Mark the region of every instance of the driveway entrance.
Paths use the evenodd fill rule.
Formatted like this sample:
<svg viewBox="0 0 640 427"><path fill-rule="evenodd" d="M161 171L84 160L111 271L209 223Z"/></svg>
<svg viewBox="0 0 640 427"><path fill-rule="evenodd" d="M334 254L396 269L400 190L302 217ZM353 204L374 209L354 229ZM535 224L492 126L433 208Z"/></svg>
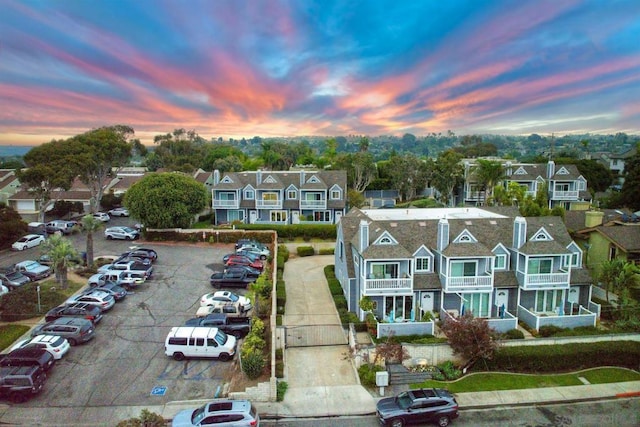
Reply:
<svg viewBox="0 0 640 427"><path fill-rule="evenodd" d="M285 326L285 348L296 347L323 346L340 345L347 345L348 343L346 332L341 324L334 325L311 325Z"/></svg>

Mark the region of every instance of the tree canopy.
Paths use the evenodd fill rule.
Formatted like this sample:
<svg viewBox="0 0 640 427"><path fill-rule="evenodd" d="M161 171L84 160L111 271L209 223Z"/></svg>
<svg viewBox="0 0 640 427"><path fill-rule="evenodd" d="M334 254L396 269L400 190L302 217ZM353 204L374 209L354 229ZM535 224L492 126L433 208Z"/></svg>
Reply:
<svg viewBox="0 0 640 427"><path fill-rule="evenodd" d="M124 204L129 209L131 216L138 219L148 228L189 228L194 221L196 215L204 210L207 204L207 194L205 186L193 178L182 174L175 173L154 173L147 175L139 181L132 185L125 195Z"/></svg>

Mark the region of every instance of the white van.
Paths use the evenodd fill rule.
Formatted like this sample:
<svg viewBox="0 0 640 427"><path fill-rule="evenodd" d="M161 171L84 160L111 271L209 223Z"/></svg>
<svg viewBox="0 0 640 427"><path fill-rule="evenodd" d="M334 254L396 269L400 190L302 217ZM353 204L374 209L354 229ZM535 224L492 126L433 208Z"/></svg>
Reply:
<svg viewBox="0 0 640 427"><path fill-rule="evenodd" d="M165 345L165 354L177 360L182 360L185 358L218 358L222 361L226 361L231 359L235 353L236 341L235 337L227 334L217 328L207 327L173 327L166 338Z"/></svg>

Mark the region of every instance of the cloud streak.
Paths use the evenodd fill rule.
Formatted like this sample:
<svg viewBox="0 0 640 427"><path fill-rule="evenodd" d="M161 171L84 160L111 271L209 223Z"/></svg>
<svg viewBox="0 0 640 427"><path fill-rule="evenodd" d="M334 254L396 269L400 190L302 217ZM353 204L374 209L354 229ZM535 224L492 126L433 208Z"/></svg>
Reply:
<svg viewBox="0 0 640 427"><path fill-rule="evenodd" d="M0 101L5 107L0 112L0 144L37 144L104 125L123 124L131 125L146 144L156 135L184 127L208 138L265 136L431 133L452 130L458 133L639 132L640 47L638 43L640 2L620 0L614 8L594 0L518 2L400 2L378 0L346 2L337 0L300 2L284 0L245 3L231 0L182 2L142 0L93 3L44 1L36 2L7 1L0 22Z"/></svg>

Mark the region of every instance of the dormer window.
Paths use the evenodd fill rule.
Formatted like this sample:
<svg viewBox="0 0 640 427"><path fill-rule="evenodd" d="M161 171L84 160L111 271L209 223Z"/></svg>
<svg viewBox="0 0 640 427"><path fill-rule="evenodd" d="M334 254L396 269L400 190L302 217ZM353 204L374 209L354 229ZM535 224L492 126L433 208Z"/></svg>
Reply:
<svg viewBox="0 0 640 427"><path fill-rule="evenodd" d="M341 191L339 190L332 190L330 194L330 198L333 200L339 200L341 197Z"/></svg>
<svg viewBox="0 0 640 427"><path fill-rule="evenodd" d="M227 184L233 183L233 182L229 176L226 176L219 182Z"/></svg>
<svg viewBox="0 0 640 427"><path fill-rule="evenodd" d="M421 258L416 258L416 272L430 272L431 270L431 259L427 257L419 257Z"/></svg>
<svg viewBox="0 0 640 427"><path fill-rule="evenodd" d="M507 267L507 256L504 254L498 254L495 256L494 265L494 270L505 270Z"/></svg>
<svg viewBox="0 0 640 427"><path fill-rule="evenodd" d="M531 241L549 241L553 240L553 239L549 233L543 228L537 231L537 232L531 239Z"/></svg>
<svg viewBox="0 0 640 427"><path fill-rule="evenodd" d="M391 239L388 237L384 237L380 239L378 243L382 245L386 245L391 244L393 243Z"/></svg>
<svg viewBox="0 0 640 427"><path fill-rule="evenodd" d="M297 191L292 189L287 191L287 199L291 200L296 199L297 199Z"/></svg>
<svg viewBox="0 0 640 427"><path fill-rule="evenodd" d="M254 190L252 189L246 189L244 192L244 199L247 200L253 200L255 196Z"/></svg>

